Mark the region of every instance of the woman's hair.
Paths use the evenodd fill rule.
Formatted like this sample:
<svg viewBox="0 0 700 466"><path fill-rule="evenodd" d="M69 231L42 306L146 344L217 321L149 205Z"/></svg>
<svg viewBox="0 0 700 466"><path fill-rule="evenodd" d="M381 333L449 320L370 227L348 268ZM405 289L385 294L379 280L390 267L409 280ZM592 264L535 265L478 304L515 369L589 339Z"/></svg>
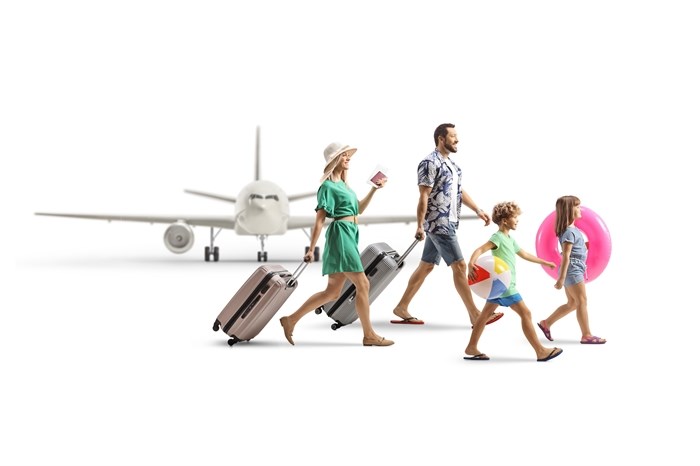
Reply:
<svg viewBox="0 0 700 466"><path fill-rule="evenodd" d="M347 179L347 170L343 169L340 174L340 177L343 182L349 187ZM339 159L338 163L340 164L341 162Z"/></svg>
<svg viewBox="0 0 700 466"><path fill-rule="evenodd" d="M334 166L332 171L331 171L326 179L330 179L332 175L340 164L341 163L340 156L338 156L336 161L336 165ZM341 170L340 175L341 180L347 185L349 186L347 180L347 170Z"/></svg>
<svg viewBox="0 0 700 466"><path fill-rule="evenodd" d="M520 215L521 211L520 207L514 202L509 201L507 202L502 202L495 205L492 212L492 219L494 223L500 226L501 222L515 216Z"/></svg>
<svg viewBox="0 0 700 466"><path fill-rule="evenodd" d="M577 196L567 195L568 196L563 196L557 199L555 211L556 211L555 231L557 237L561 235L566 230L568 226L572 224L575 219L574 208L580 205L580 200Z"/></svg>

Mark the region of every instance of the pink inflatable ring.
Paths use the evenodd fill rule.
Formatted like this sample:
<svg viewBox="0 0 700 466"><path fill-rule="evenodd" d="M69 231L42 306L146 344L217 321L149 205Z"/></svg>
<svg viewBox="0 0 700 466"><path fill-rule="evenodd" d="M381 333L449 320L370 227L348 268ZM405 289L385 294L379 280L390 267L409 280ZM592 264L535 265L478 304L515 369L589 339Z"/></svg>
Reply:
<svg viewBox="0 0 700 466"><path fill-rule="evenodd" d="M602 273L608 264L611 254L611 239L609 231L603 220L591 209L581 206L582 217L575 221L575 226L582 231L587 240L588 246L586 283L592 281ZM556 212L551 212L540 225L536 238L536 252L538 257L555 263L557 267L553 269L543 266L544 270L554 279L558 279L558 269L561 262L561 249L555 231Z"/></svg>

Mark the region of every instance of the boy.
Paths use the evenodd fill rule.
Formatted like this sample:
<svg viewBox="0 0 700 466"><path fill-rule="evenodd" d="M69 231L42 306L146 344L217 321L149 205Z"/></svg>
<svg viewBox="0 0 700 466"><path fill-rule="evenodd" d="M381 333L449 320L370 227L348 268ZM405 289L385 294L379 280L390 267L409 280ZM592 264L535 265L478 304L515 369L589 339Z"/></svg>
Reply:
<svg viewBox="0 0 700 466"><path fill-rule="evenodd" d="M532 322L531 313L516 288L516 276L515 259L516 255L528 261L554 268L556 265L522 250L510 235L510 231L516 229L521 211L518 205L513 202L502 202L493 207L492 220L498 225L499 229L488 241L474 251L468 263L469 278L476 278L475 264L478 257L490 250L492 254L506 262L510 269L511 275L509 288L499 297L487 300L482 311L474 325L469 342L465 350L465 360L489 360L488 356L478 350L477 345L486 323L494 311L500 306L509 307L521 317L523 333L536 352L537 361L544 362L559 356L564 350L557 348L546 348L539 342Z"/></svg>

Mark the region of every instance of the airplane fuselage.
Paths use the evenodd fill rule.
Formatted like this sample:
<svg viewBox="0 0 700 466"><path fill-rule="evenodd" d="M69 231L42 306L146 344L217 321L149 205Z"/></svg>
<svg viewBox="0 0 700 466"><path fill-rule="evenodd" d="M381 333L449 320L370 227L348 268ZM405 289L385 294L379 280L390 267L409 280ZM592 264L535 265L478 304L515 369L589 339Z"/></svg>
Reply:
<svg viewBox="0 0 700 466"><path fill-rule="evenodd" d="M286 233L289 214L289 201L285 192L277 184L264 180L259 180L248 184L241 191L237 198L236 207L236 223L235 230L238 235L281 235Z"/></svg>

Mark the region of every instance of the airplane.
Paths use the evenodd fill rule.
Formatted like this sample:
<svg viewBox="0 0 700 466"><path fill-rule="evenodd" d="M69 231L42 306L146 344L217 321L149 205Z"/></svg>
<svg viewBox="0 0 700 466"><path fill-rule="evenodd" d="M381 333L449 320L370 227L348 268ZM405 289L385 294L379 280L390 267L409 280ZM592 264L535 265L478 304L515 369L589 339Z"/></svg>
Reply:
<svg viewBox="0 0 700 466"><path fill-rule="evenodd" d="M166 216L120 215L35 212L39 216L45 216L118 221L124 221L169 224L164 233L164 244L169 251L176 254L182 254L190 250L194 243L193 227L201 226L210 228L210 236L209 245L204 248L204 260L218 262L220 255L219 247L215 245L215 239L223 229L234 230L236 234L246 236L255 236L260 243L260 249L257 253L257 262L267 262L269 256L264 246L268 236L285 234L288 230L301 229L310 240L309 230L314 224L316 215L300 216L292 216L289 212L289 202L316 196L317 191L287 195L281 187L271 181L260 179L260 126L256 130L255 179L243 187L237 197L228 196L194 190L184 189L186 193L236 204L234 214L226 216ZM414 215L373 216L358 216L358 224L362 225L396 223L410 223L416 220ZM320 260L320 250L318 246L314 248L314 261ZM479 219L474 215L463 215L461 219ZM304 251L308 253L308 245Z"/></svg>

